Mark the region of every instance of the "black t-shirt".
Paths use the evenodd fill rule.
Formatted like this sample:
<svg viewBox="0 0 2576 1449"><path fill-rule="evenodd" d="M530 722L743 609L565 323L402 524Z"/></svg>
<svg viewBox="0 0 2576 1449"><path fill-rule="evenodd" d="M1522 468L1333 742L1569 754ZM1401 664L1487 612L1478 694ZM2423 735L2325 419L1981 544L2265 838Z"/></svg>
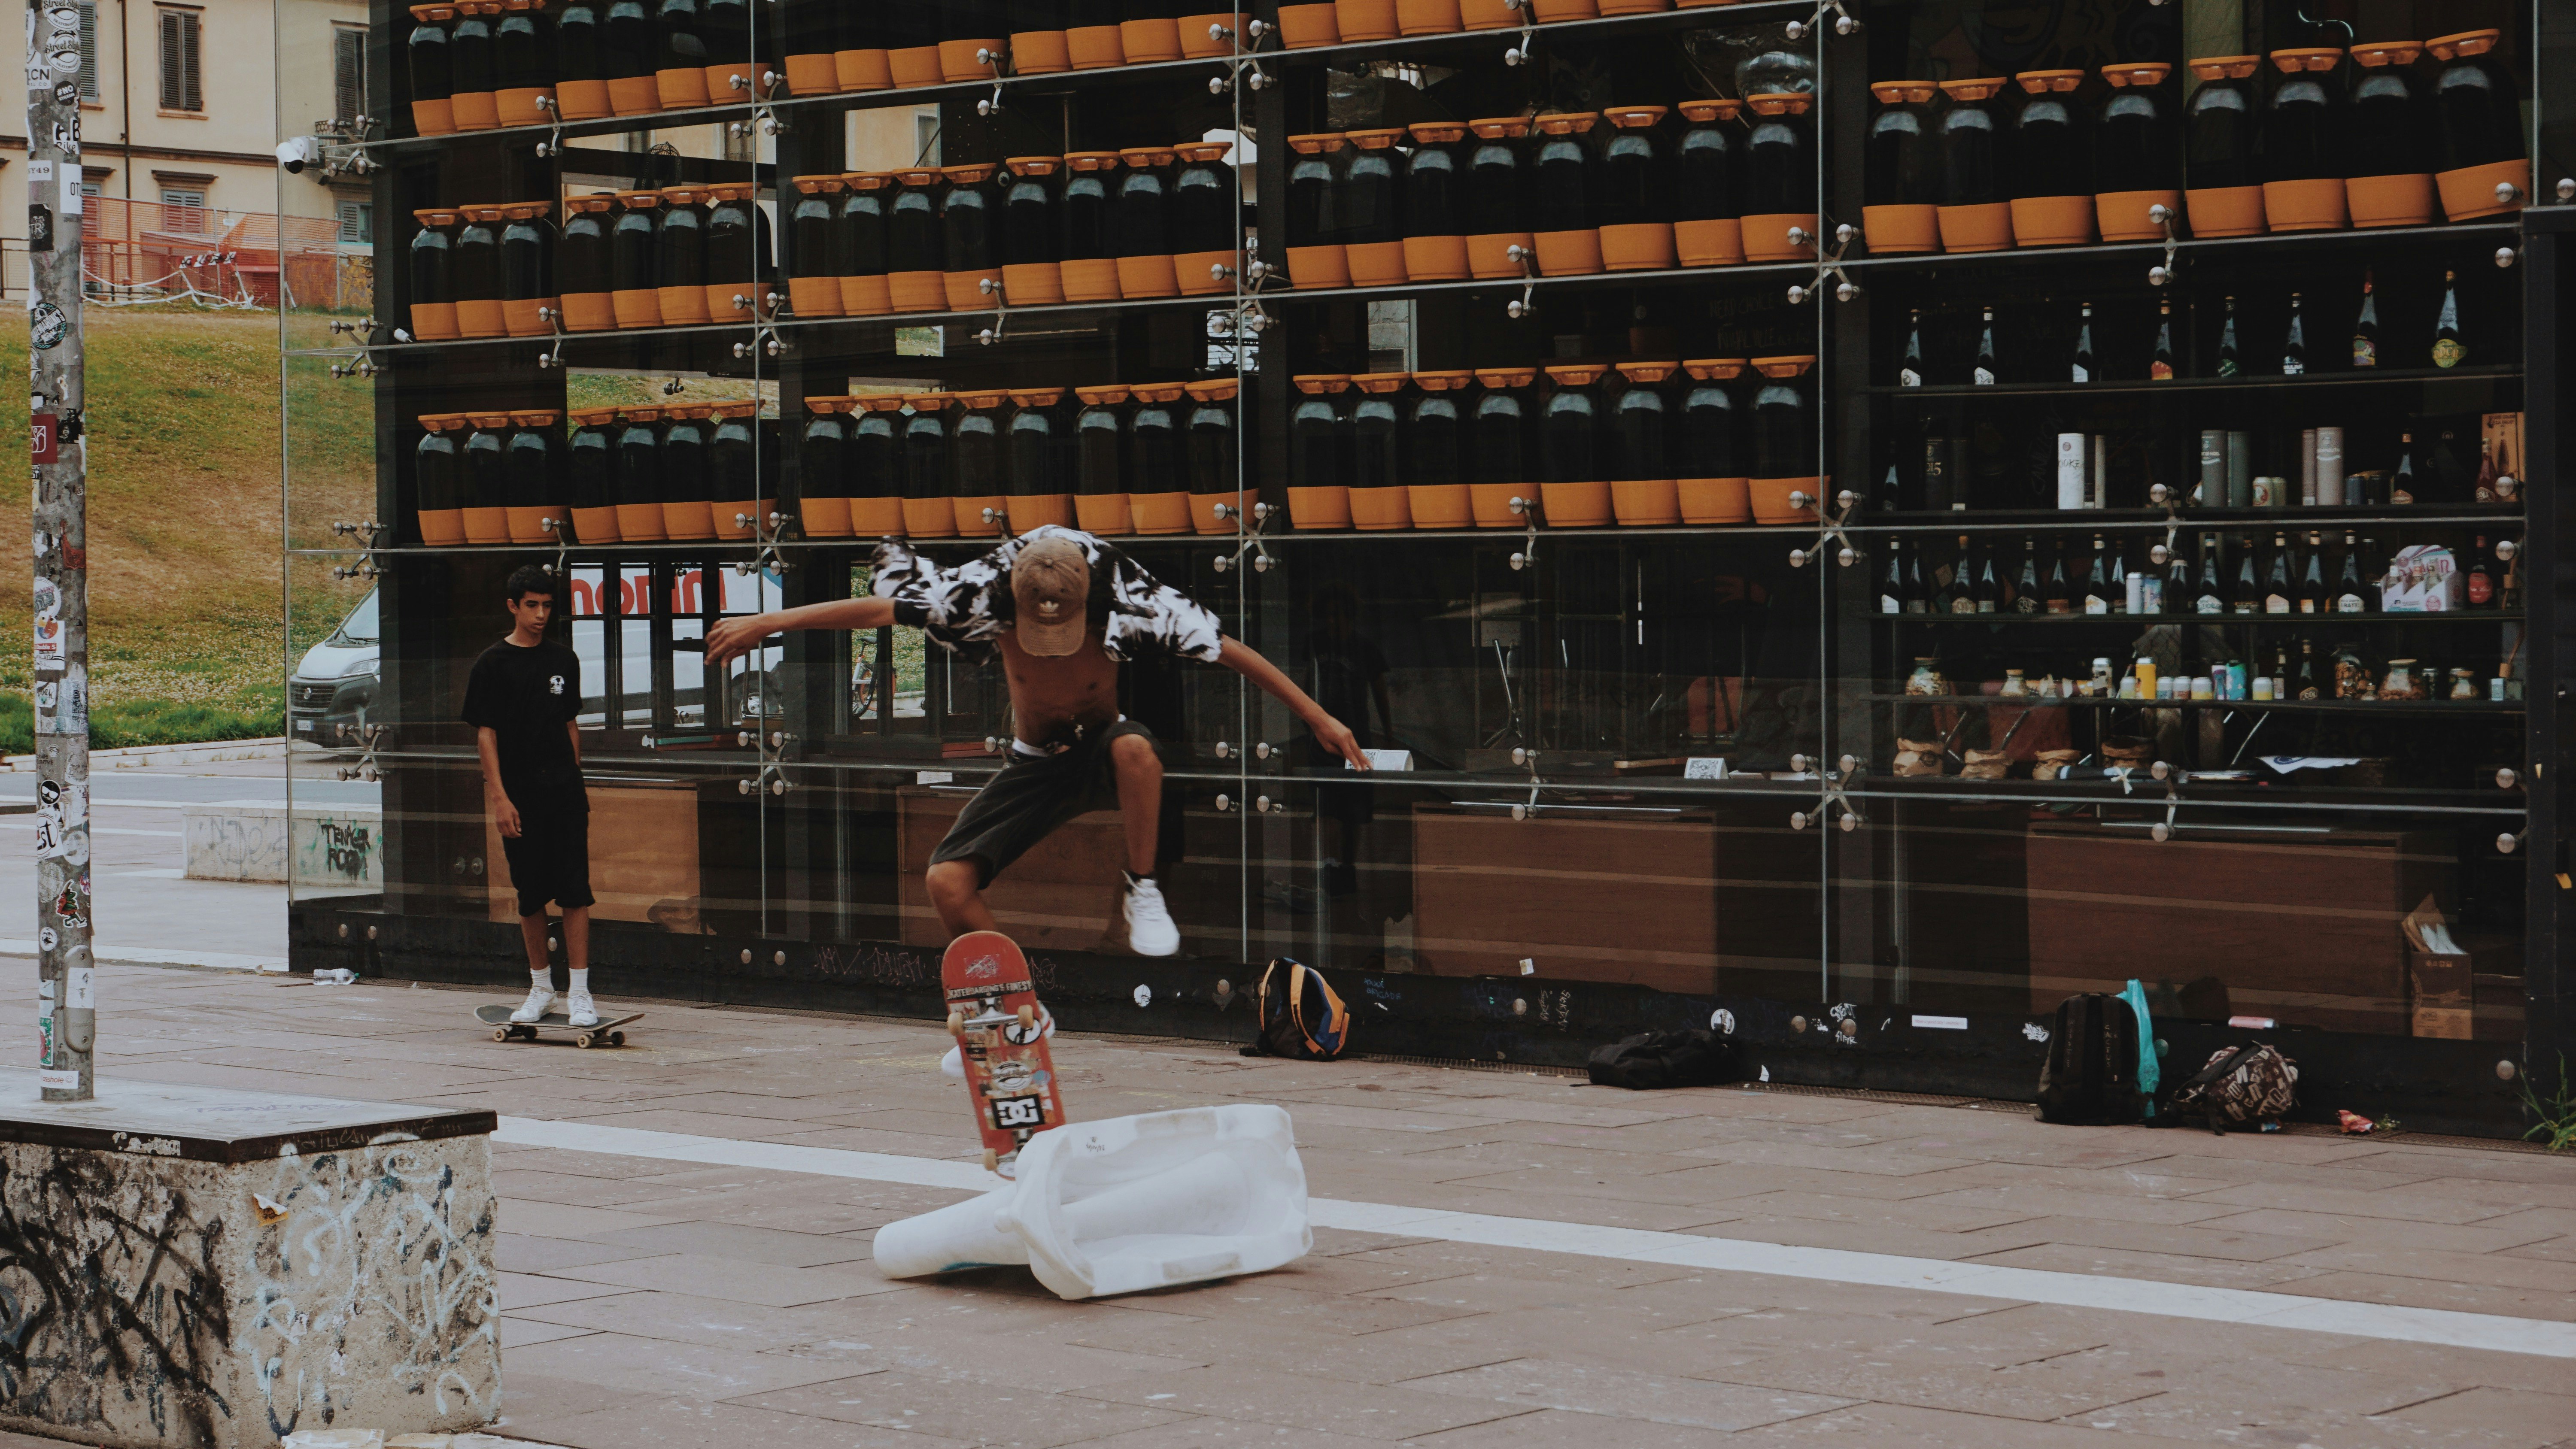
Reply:
<svg viewBox="0 0 2576 1449"><path fill-rule="evenodd" d="M488 648L473 665L465 695L462 718L470 725L494 729L502 787L522 809L532 803L582 798L579 765L564 726L578 715L582 694L579 658L573 650L551 641L523 648L505 638Z"/></svg>

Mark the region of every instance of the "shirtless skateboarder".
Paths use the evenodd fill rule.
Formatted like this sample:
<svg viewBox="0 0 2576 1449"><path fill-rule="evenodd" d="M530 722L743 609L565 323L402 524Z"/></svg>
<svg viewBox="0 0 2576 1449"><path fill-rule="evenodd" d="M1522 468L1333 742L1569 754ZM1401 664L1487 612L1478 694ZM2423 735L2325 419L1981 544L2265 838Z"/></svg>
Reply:
<svg viewBox="0 0 2576 1449"><path fill-rule="evenodd" d="M724 620L707 637L709 667L747 653L775 634L794 629L871 630L895 624L920 628L940 646L972 661L1002 658L1016 732L1005 767L970 801L932 857L925 885L949 933L999 929L981 894L998 873L1070 818L1115 802L1123 817L1126 855L1122 912L1131 949L1147 957L1176 953L1180 938L1155 879L1162 770L1151 731L1117 712L1118 663L1154 652L1223 664L1285 703L1328 749L1362 771L1371 767L1352 732L1255 650L1221 633L1215 615L1092 534L1046 525L945 570L890 539L877 546L872 596Z"/></svg>

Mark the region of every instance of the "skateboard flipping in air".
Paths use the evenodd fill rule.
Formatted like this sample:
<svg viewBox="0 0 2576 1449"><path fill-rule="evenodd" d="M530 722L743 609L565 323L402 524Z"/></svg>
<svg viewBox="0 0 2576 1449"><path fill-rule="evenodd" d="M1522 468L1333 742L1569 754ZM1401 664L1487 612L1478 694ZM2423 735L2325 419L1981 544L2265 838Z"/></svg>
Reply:
<svg viewBox="0 0 2576 1449"><path fill-rule="evenodd" d="M1010 1178L1019 1151L1031 1136L1064 1123L1044 1020L1025 956L1010 938L994 931L972 931L955 938L944 953L942 971L948 1029L958 1042L967 1087L984 1145L984 1166Z"/></svg>

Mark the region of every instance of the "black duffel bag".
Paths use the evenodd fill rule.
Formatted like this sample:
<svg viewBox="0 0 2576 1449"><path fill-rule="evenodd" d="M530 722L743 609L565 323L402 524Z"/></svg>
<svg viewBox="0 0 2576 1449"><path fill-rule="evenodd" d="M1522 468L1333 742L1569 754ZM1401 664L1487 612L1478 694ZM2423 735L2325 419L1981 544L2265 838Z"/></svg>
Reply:
<svg viewBox="0 0 2576 1449"><path fill-rule="evenodd" d="M1591 1083L1640 1090L1719 1085L1744 1078L1735 1043L1708 1030L1685 1029L1637 1034L1595 1049L1587 1060Z"/></svg>

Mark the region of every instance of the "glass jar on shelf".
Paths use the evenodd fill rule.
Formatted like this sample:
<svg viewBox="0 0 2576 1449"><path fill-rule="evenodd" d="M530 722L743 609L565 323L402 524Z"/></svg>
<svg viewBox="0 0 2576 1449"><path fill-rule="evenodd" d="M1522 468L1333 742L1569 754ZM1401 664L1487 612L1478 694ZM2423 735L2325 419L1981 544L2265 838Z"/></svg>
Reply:
<svg viewBox="0 0 2576 1449"><path fill-rule="evenodd" d="M1351 377L1346 374L1303 374L1291 378L1297 394L1289 418L1289 472L1287 496L1292 526L1301 530L1345 529L1352 526L1349 486L1353 472L1349 403Z"/></svg>
<svg viewBox="0 0 2576 1449"><path fill-rule="evenodd" d="M2183 108L2187 168L2185 204L2192 235L2198 239L2256 235L2265 228L2264 198L2258 166L2259 120L2253 77L2261 62L2258 56L2193 58L2188 65L2198 84Z"/></svg>
<svg viewBox="0 0 2576 1449"><path fill-rule="evenodd" d="M556 277L563 324L567 331L598 331L614 329L618 324L613 297L613 270L610 234L615 223L616 199L613 193L566 197L565 218L556 249Z"/></svg>
<svg viewBox="0 0 2576 1449"><path fill-rule="evenodd" d="M848 486L851 416L855 400L847 396L813 396L803 400L808 415L798 440L796 459L797 520L802 534L811 539L850 537L852 530Z"/></svg>
<svg viewBox="0 0 2576 1449"><path fill-rule="evenodd" d="M941 207L945 297L948 310L962 312L995 309L1002 301L993 289L1003 286L999 254L1001 194L995 179L999 167L992 163L951 165L941 169L946 184Z"/></svg>
<svg viewBox="0 0 2576 1449"><path fill-rule="evenodd" d="M2094 240L2093 165L2088 115L2075 103L2074 93L2086 77L2081 68L2022 71L2013 78L2025 95L2015 114L2010 188L2015 240L2019 246L2082 245Z"/></svg>
<svg viewBox="0 0 2576 1449"><path fill-rule="evenodd" d="M1176 153L1169 147L1135 147L1119 151L1122 166L1115 206L1119 293L1125 299L1173 297L1180 293L1171 230L1172 168Z"/></svg>
<svg viewBox="0 0 2576 1449"><path fill-rule="evenodd" d="M1903 693L1911 697L1946 698L1951 694L1951 686L1941 671L1937 657L1916 657L1912 671L1905 682Z"/></svg>
<svg viewBox="0 0 2576 1449"><path fill-rule="evenodd" d="M555 410L512 410L503 459L504 505L509 542L521 545L552 545L564 538L571 522L564 492L563 449L557 427L563 414Z"/></svg>
<svg viewBox="0 0 2576 1449"><path fill-rule="evenodd" d="M1682 367L1691 381L1683 396L1679 426L1681 445L1675 471L1692 475L1676 478L1676 504L1682 523L1709 526L1747 523L1752 517L1742 420L1732 385L1750 365L1742 357L1685 360Z"/></svg>
<svg viewBox="0 0 2576 1449"><path fill-rule="evenodd" d="M841 278L848 273L849 261L844 249L840 212L844 181L836 174L791 177L797 198L788 219L789 301L794 316L802 320L843 316Z"/></svg>
<svg viewBox="0 0 2576 1449"><path fill-rule="evenodd" d="M898 453L903 517L907 536L918 538L950 538L957 534L957 519L952 497L952 471L948 409L955 400L952 395L940 392L903 393L903 410L898 430Z"/></svg>
<svg viewBox="0 0 2576 1449"><path fill-rule="evenodd" d="M888 392L854 395L846 458L851 532L858 537L901 537L907 534L903 432L907 419L904 394Z"/></svg>
<svg viewBox="0 0 2576 1449"><path fill-rule="evenodd" d="M1082 407L1075 421L1075 450L1079 491L1075 500L1077 525L1084 531L1105 536L1135 533L1127 458L1127 434L1124 411L1132 396L1126 385L1101 385L1075 388Z"/></svg>
<svg viewBox="0 0 2576 1449"><path fill-rule="evenodd" d="M616 407L573 408L567 414L573 429L565 445L566 501L576 539L585 546L595 546L621 542L616 510L615 457Z"/></svg>
<svg viewBox="0 0 2576 1449"><path fill-rule="evenodd" d="M1539 431L1541 457L1544 470L1541 492L1546 525L1560 528L1601 526L1612 521L1611 492L1604 455L1605 416L1598 385L1610 368L1595 364L1548 365L1543 369L1553 385L1541 412Z"/></svg>
<svg viewBox="0 0 2576 1449"><path fill-rule="evenodd" d="M1354 130L1345 135L1350 148L1337 195L1336 209L1351 286L1401 285L1409 280L1404 253L1398 169L1401 158L1395 147L1407 134L1401 127Z"/></svg>
<svg viewBox="0 0 2576 1449"><path fill-rule="evenodd" d="M998 389L954 393L950 445L954 531L961 537L996 537L1002 534L1007 516L1007 482L1005 443L1007 393Z"/></svg>
<svg viewBox="0 0 2576 1449"><path fill-rule="evenodd" d="M2447 219L2457 223L2522 209L2530 193L2531 175L2517 82L2492 54L2502 35L2500 30L2484 29L2443 36L2427 41L2424 46L2443 65L2433 85L2434 110L2439 118L2439 167L2436 183ZM2512 192L2499 195L2499 188L2509 186Z"/></svg>
<svg viewBox="0 0 2576 1449"><path fill-rule="evenodd" d="M887 215L887 276L891 309L897 314L942 312L948 310L944 239L938 199L946 181L939 168L918 166L894 173L900 188L893 193Z"/></svg>
<svg viewBox="0 0 2576 1449"><path fill-rule="evenodd" d="M713 404L693 403L662 408L660 459L661 469L661 511L664 536L671 541L705 540L716 537L709 453Z"/></svg>
<svg viewBox="0 0 2576 1449"><path fill-rule="evenodd" d="M1409 280L1421 282L1466 280L1470 272L1465 222L1465 163L1468 128L1459 122L1419 122L1408 128L1413 147L1405 162L1401 185L1401 206L1404 269Z"/></svg>
<svg viewBox="0 0 2576 1449"><path fill-rule="evenodd" d="M1359 395L1352 404L1349 428L1351 445L1350 506L1353 527L1362 531L1385 531L1410 527L1411 521L1403 462L1404 444L1401 394L1409 374L1394 372L1354 375L1351 383Z"/></svg>
<svg viewBox="0 0 2576 1449"><path fill-rule="evenodd" d="M1752 419L1753 453L1748 488L1754 522L1766 525L1813 523L1818 518L1816 504L1824 484L1817 462L1819 454L1818 419L1811 396L1814 355L1756 357L1751 363L1764 380L1755 394Z"/></svg>
<svg viewBox="0 0 2576 1449"><path fill-rule="evenodd" d="M2386 672L2376 692L2376 699L2383 702L2420 702L2427 698L2426 690L2419 676L2418 661L2412 658L2392 658L2387 661Z"/></svg>
<svg viewBox="0 0 2576 1449"><path fill-rule="evenodd" d="M1480 528L1521 528L1528 522L1527 511L1539 503L1542 468L1537 426L1541 408L1536 368L1476 369L1475 376L1480 388L1469 424L1469 502L1475 523Z"/></svg>
<svg viewBox="0 0 2576 1449"><path fill-rule="evenodd" d="M2178 228L2182 213L2179 116L2169 82L2172 66L2161 62L2135 62L2103 66L2102 75L2111 88L2101 102L2094 132L2094 204L2100 236L2106 242L2158 240L2167 229L2150 214L2161 205Z"/></svg>
<svg viewBox="0 0 2576 1449"><path fill-rule="evenodd" d="M1741 170L1741 232L1747 260L1758 262L1796 261L1814 255L1819 223L1816 153L1811 116L1813 97L1805 93L1771 93L1748 96L1745 103L1754 116ZM1791 231L1803 232L1808 240L1802 243L1790 239Z"/></svg>
<svg viewBox="0 0 2576 1449"><path fill-rule="evenodd" d="M1996 115L1995 99L2008 83L1999 77L1942 81L1939 86L1948 103L1939 122L1940 198L1937 213L1942 245L1945 252L1981 252L2008 248L2013 242L2003 130Z"/></svg>
<svg viewBox="0 0 2576 1449"><path fill-rule="evenodd" d="M653 75L658 108L665 111L703 107L711 104L706 85L706 47L700 35L699 0L658 0L655 12L657 50Z"/></svg>
<svg viewBox="0 0 2576 1449"><path fill-rule="evenodd" d="M493 51L496 117L500 126L540 125L552 119L556 64L555 25L545 12L545 0L503 0L493 31Z"/></svg>
<svg viewBox="0 0 2576 1449"><path fill-rule="evenodd" d="M613 115L620 117L652 115L661 109L654 73L660 42L651 5L645 0L609 0L600 23L602 67Z"/></svg>
<svg viewBox="0 0 2576 1449"><path fill-rule="evenodd" d="M455 290L453 230L460 218L454 209L430 208L413 211L418 227L407 247L409 302L407 312L411 337L421 341L448 341L460 336Z"/></svg>
<svg viewBox="0 0 2576 1449"><path fill-rule="evenodd" d="M776 289L768 212L756 204L757 187L748 182L717 183L703 189L706 206L704 284L708 309L713 322L748 322L773 315L776 307L768 299Z"/></svg>
<svg viewBox="0 0 2576 1449"><path fill-rule="evenodd" d="M1066 388L1015 389L1009 394L1014 407L1006 434L1009 494L1007 506L1010 529L1017 535L1045 525L1075 527L1074 501L1078 487L1078 464L1074 441L1075 408L1068 405Z"/></svg>
<svg viewBox="0 0 2576 1449"><path fill-rule="evenodd" d="M706 293L706 216L703 206L705 189L686 186L664 187L654 233L655 274L661 323L665 326L707 325L711 320Z"/></svg>
<svg viewBox="0 0 2576 1449"><path fill-rule="evenodd" d="M841 175L844 189L839 206L840 248L847 268L840 280L841 316L882 316L894 310L888 272L888 208L896 182L892 172L854 172Z"/></svg>
<svg viewBox="0 0 2576 1449"><path fill-rule="evenodd" d="M1173 179L1170 206L1171 242L1178 288L1185 295L1207 295L1232 292L1242 259L1237 247L1240 184L1229 160L1233 147L1227 142L1196 142L1173 147L1179 163Z"/></svg>
<svg viewBox="0 0 2576 1449"><path fill-rule="evenodd" d="M417 417L424 434L413 451L413 489L417 527L422 545L429 547L450 547L465 543L461 506L463 464L460 445L469 427L465 414L428 414Z"/></svg>
<svg viewBox="0 0 2576 1449"><path fill-rule="evenodd" d="M1474 375L1468 370L1439 370L1412 374L1416 396L1403 422L1403 466L1411 525L1418 529L1459 529L1471 526L1472 516L1467 468L1469 391Z"/></svg>
<svg viewBox="0 0 2576 1449"><path fill-rule="evenodd" d="M619 407L614 440L614 503L619 541L633 543L664 541L668 536L662 504L663 484L661 440L663 408L639 405Z"/></svg>
<svg viewBox="0 0 2576 1449"><path fill-rule="evenodd" d="M1869 88L1878 105L1865 139L1863 231L1871 254L1910 254L1940 251L1938 212L1941 179L1939 142L1934 102L1940 87L1930 80L1896 80L1873 83Z"/></svg>
<svg viewBox="0 0 2576 1449"><path fill-rule="evenodd" d="M999 252L1005 296L1012 305L1033 306L1060 304L1066 300L1061 266L1061 221L1056 197L1064 162L1057 156L1023 156L1006 160L1002 202Z"/></svg>
<svg viewBox="0 0 2576 1449"><path fill-rule="evenodd" d="M1609 467L1614 517L1621 526L1672 526L1680 521L1674 452L1675 432L1664 387L1681 368L1674 362L1621 362L1615 367L1627 384L1611 406L1608 436L1611 445Z"/></svg>
<svg viewBox="0 0 2576 1449"><path fill-rule="evenodd" d="M549 219L550 202L524 202L500 208L505 222L499 241L500 294L505 332L514 337L551 337L561 304L557 291L555 230Z"/></svg>
<svg viewBox="0 0 2576 1449"><path fill-rule="evenodd" d="M706 448L707 493L715 538L746 542L773 530L767 518L773 507L772 490L762 486L767 439L760 426L758 401L745 399L721 402L711 406Z"/></svg>
<svg viewBox="0 0 2576 1449"><path fill-rule="evenodd" d="M2468 667L2453 667L2450 672L2451 680L2447 696L2451 701L2477 701L2487 698L2487 692L2479 688L2474 671Z"/></svg>
<svg viewBox="0 0 2576 1449"><path fill-rule="evenodd" d="M2268 229L2275 232L2340 229L2347 224L2345 87L2335 75L2346 55L2337 47L2304 47L2272 51L2269 58L2281 75L2264 114L2262 141L2265 209Z"/></svg>
<svg viewBox="0 0 2576 1449"><path fill-rule="evenodd" d="M1530 123L1525 117L1512 116L1471 120L1467 126L1476 139L1467 151L1460 208L1470 274L1479 279L1519 277L1535 266L1535 239L1530 229L1527 152Z"/></svg>
<svg viewBox="0 0 2576 1449"><path fill-rule="evenodd" d="M469 0L454 6L455 19L448 32L451 75L450 106L457 131L495 130L500 124L497 106L497 76L491 22L502 10L499 3L479 3Z"/></svg>
<svg viewBox="0 0 2576 1449"><path fill-rule="evenodd" d="M1237 407L1239 380L1233 376L1197 380L1184 385L1190 402L1184 426L1184 447L1193 526L1200 534L1233 534L1252 526L1250 512L1259 490L1243 486ZM1220 505L1229 511L1223 517L1216 512Z"/></svg>
<svg viewBox="0 0 2576 1449"><path fill-rule="evenodd" d="M1125 452L1130 473L1129 498L1131 518L1136 533L1154 535L1188 533L1192 528L1183 441L1185 385L1180 383L1135 384L1130 390L1133 402L1126 418Z"/></svg>
<svg viewBox="0 0 2576 1449"><path fill-rule="evenodd" d="M410 97L410 113L416 136L450 135L457 129L452 108L452 51L449 29L456 17L454 5L422 5L408 7L415 23L405 42L405 68Z"/></svg>
<svg viewBox="0 0 2576 1449"><path fill-rule="evenodd" d="M2435 120L2413 71L2424 48L2413 40L2351 46L2354 68L2347 107L2350 120L2350 175L2345 182L2349 218L2355 228L2428 225L2437 214L2431 139Z"/></svg>
<svg viewBox="0 0 2576 1449"><path fill-rule="evenodd" d="M1065 301L1079 303L1120 300L1118 208L1115 191L1121 158L1117 151L1068 152L1063 159L1067 171L1061 193L1063 221L1060 273Z"/></svg>
<svg viewBox="0 0 2576 1449"><path fill-rule="evenodd" d="M1600 117L1592 112L1549 112L1533 117L1534 138L1526 192L1528 225L1534 237L1536 271L1549 276L1597 274L1603 270L1597 214L1597 168L1592 132Z"/></svg>
<svg viewBox="0 0 2576 1449"><path fill-rule="evenodd" d="M1347 141L1340 132L1288 136L1288 144L1293 155L1286 182L1285 257L1292 285L1303 288L1336 288L1351 285L1347 254L1343 241L1339 191Z"/></svg>
<svg viewBox="0 0 2576 1449"><path fill-rule="evenodd" d="M1740 103L1730 98L1681 101L1679 108L1687 124L1675 149L1675 239L1678 264L1691 267L1741 264L1743 260L1738 179L1744 132L1739 120Z"/></svg>
<svg viewBox="0 0 2576 1449"><path fill-rule="evenodd" d="M471 429L459 451L458 500L465 543L472 545L501 545L511 542L506 503L505 451L511 428L511 415L505 411L466 413Z"/></svg>
<svg viewBox="0 0 2576 1449"><path fill-rule="evenodd" d="M452 250L452 282L459 336L469 339L499 338L508 334L502 300L499 231L503 216L502 207L476 205L462 207Z"/></svg>
<svg viewBox="0 0 2576 1449"><path fill-rule="evenodd" d="M1598 216L1604 269L1612 272L1668 269L1676 265L1673 224L1675 177L1670 138L1663 126L1668 106L1610 106L1601 113L1609 128L1602 147Z"/></svg>

